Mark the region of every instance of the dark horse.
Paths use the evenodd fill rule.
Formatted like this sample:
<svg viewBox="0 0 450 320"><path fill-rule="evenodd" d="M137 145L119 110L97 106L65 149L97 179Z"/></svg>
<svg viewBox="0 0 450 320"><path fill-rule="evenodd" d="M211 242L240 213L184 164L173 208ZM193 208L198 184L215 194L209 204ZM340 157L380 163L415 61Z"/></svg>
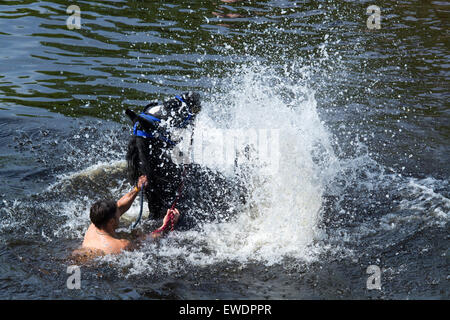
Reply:
<svg viewBox="0 0 450 320"><path fill-rule="evenodd" d="M173 141L172 136L175 128L185 128L193 123L196 116L201 111L200 94L189 92L168 100L162 103L152 102L139 114L127 109L126 113L133 122L133 134L128 144L127 161L127 169L130 182L135 185L140 175L147 175L149 184L145 191L151 218L157 219L163 217L167 209L171 207L175 202L182 215L179 226L189 228L195 225L200 221L226 220L238 208L237 203L244 204L245 192L243 185L237 178L231 180L226 178L221 174L194 164L175 164L171 154L179 141Z"/></svg>

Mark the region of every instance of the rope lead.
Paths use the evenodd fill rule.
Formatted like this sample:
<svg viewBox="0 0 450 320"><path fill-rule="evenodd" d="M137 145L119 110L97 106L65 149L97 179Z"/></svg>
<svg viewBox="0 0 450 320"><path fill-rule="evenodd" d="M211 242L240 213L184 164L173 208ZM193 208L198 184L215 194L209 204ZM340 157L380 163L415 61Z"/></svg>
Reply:
<svg viewBox="0 0 450 320"><path fill-rule="evenodd" d="M137 219L133 225L132 228L133 229L138 225L141 219L143 211L143 207L144 193L144 185L141 186L140 195L140 211Z"/></svg>

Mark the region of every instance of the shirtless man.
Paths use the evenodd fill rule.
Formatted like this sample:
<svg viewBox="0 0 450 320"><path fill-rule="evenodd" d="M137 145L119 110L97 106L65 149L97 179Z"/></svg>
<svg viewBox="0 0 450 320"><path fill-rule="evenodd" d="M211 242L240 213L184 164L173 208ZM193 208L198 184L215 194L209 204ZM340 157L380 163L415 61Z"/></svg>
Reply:
<svg viewBox="0 0 450 320"><path fill-rule="evenodd" d="M116 202L111 200L100 200L93 204L90 210L90 217L91 223L86 233L81 247L78 251L84 251L88 250L92 253L101 254L117 254L124 250L132 248L132 241L117 238L115 231L119 224L119 219L131 206L137 195L142 187L147 185L147 180L146 176L141 176L136 187L131 191L124 195L121 199ZM154 239L161 237L164 233L165 226L168 226L171 222L171 217L173 217L173 226L177 223L180 215L177 209L172 210L168 209L163 221L162 226L150 234L140 238L142 240L147 238ZM82 252L73 252L76 254Z"/></svg>

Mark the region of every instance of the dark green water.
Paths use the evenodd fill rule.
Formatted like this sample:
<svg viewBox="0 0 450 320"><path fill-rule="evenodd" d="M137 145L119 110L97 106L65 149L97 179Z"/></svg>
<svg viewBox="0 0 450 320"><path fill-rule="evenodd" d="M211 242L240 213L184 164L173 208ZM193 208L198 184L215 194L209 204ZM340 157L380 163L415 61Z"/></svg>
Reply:
<svg viewBox="0 0 450 320"><path fill-rule="evenodd" d="M449 38L450 4L442 1L377 1L381 9L380 29L368 29L366 10L371 1L85 1L76 1L81 11L81 28L69 30L66 24L68 1L5 1L0 2L0 248L0 298L7 299L25 298L216 299L236 298L299 299L448 298L448 248L450 131L449 84L450 65ZM199 233L178 234L156 246L151 245L137 252L101 260L96 264L82 267L82 289L66 289L67 254L80 243L88 222L89 204L101 197L117 198L131 187L126 182L123 163L130 126L123 113L126 108L138 109L151 100L190 90L201 92L204 102L199 128L228 127L234 122L249 127L272 127L278 113L291 115L275 124L299 135L287 142L292 154L286 155L283 170L303 177L299 183L280 174L275 182L282 186L269 211L255 188L255 204L262 216L244 232L222 225L225 242L216 241L222 234L209 224ZM311 202L318 232L308 242L299 235L288 218L278 226L276 216L285 217L280 208L290 205L301 214L292 219L312 219L299 204ZM378 265L381 269L381 290L367 290L367 266ZM287 242L281 248L265 237L265 224L275 223ZM149 231L151 222L141 227Z"/></svg>

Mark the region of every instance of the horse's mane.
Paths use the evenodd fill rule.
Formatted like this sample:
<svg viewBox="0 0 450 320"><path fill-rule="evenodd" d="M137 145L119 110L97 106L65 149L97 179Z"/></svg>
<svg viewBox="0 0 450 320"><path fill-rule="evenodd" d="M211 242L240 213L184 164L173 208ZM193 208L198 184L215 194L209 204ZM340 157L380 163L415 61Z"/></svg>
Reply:
<svg viewBox="0 0 450 320"><path fill-rule="evenodd" d="M136 185L138 180L139 176L148 174L150 170L149 166L150 164L148 157L149 155L149 144L147 140L141 137L133 136L129 140L127 153L126 157L127 163L127 172L129 181L132 185Z"/></svg>

